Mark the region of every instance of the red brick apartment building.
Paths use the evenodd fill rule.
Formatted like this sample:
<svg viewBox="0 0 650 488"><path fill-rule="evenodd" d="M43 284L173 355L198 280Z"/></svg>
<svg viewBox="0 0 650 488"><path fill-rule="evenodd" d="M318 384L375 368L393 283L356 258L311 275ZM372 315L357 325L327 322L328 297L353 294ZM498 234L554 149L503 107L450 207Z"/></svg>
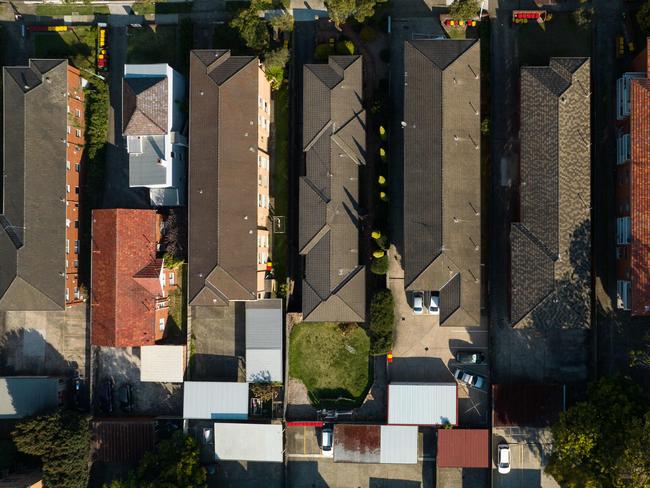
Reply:
<svg viewBox="0 0 650 488"><path fill-rule="evenodd" d="M84 301L78 281L79 249L79 177L81 170L84 141L84 81L79 71L64 60L29 60L28 66L4 67L3 86L3 158L2 205L0 213L0 310L60 310Z"/></svg>
<svg viewBox="0 0 650 488"><path fill-rule="evenodd" d="M153 210L107 209L95 209L92 218L92 280L91 303L91 343L98 346L133 347L154 344L163 337L168 316L169 294L176 286L175 270L165 269L163 259L156 255L161 236L162 217Z"/></svg>
<svg viewBox="0 0 650 488"><path fill-rule="evenodd" d="M636 316L650 316L650 84L647 59L644 51L644 59L637 59L635 64L644 70L624 73L617 83L617 117L620 125L617 146L616 199L617 211L616 236L617 286L617 307L629 311Z"/></svg>

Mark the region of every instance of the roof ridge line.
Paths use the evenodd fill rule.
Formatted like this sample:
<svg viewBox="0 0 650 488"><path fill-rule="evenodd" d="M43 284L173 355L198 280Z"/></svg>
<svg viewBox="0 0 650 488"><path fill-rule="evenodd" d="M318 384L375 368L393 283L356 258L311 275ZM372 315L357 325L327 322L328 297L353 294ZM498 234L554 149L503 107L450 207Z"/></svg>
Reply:
<svg viewBox="0 0 650 488"><path fill-rule="evenodd" d="M327 129L333 125L333 120L332 122L331 116L330 118L326 124L321 128L307 145L303 148L303 152L306 152L310 150L320 138Z"/></svg>
<svg viewBox="0 0 650 488"><path fill-rule="evenodd" d="M554 255L544 242L539 238L530 230L526 226L523 222L513 222L511 225L519 229L525 237L535 244L554 262L556 262L558 258L557 255Z"/></svg>
<svg viewBox="0 0 650 488"><path fill-rule="evenodd" d="M328 223L325 223L321 228L299 251L299 255L305 255L309 253L320 241L330 230L330 227Z"/></svg>

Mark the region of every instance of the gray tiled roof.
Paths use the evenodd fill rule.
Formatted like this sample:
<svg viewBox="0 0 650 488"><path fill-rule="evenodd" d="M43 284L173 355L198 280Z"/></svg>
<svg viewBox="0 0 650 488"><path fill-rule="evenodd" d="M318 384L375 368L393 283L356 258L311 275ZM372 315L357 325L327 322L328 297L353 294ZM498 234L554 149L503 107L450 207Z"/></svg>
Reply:
<svg viewBox="0 0 650 488"><path fill-rule="evenodd" d="M590 62L584 58L552 58L548 67L525 67L521 69L520 178L520 222L512 223L510 233L511 259L511 291L510 318L514 326L548 328L587 327L590 322L590 180Z"/></svg>
<svg viewBox="0 0 650 488"><path fill-rule="evenodd" d="M192 305L224 305L230 300L256 299L257 287L257 181L258 67L257 58L250 56L231 56L227 50L193 50L190 55L190 121L188 178L189 300Z"/></svg>
<svg viewBox="0 0 650 488"><path fill-rule="evenodd" d="M404 105L404 246L403 259L406 290L440 291L441 325L471 326L480 324L481 294L480 278L481 248L480 212L481 208L480 137L480 45L475 40L416 40L405 42Z"/></svg>
<svg viewBox="0 0 650 488"><path fill-rule="evenodd" d="M63 60L31 60L29 67L5 67L3 81L4 118L3 123L4 151L2 193L3 198L0 221L3 228L0 232L0 310L62 310L65 304L65 223L66 215L65 196L66 174L67 101L64 95L67 91L67 62Z"/></svg>
<svg viewBox="0 0 650 488"><path fill-rule="evenodd" d="M167 133L168 109L168 86L167 77L147 75L143 76L129 75L123 79L123 135L162 135Z"/></svg>
<svg viewBox="0 0 650 488"><path fill-rule="evenodd" d="M300 205L299 240L300 253L305 256L305 274L303 284L303 319L309 321L350 321L363 322L365 318L365 268L360 265L359 250L358 193L359 165L365 164L365 114L362 104L362 59L358 56L331 56L328 64L304 65L303 120L303 146L305 153L305 176L300 177L299 193Z"/></svg>

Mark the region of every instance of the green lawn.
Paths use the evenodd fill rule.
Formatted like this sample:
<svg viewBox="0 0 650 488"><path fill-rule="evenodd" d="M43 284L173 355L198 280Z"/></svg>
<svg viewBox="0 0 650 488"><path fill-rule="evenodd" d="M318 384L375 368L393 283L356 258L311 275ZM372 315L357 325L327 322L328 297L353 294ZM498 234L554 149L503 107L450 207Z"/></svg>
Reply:
<svg viewBox="0 0 650 488"><path fill-rule="evenodd" d="M175 268L175 277L178 285L176 289L169 297L169 315L167 323L165 336L168 341L175 343L185 343L187 331L187 303L185 299L185 293L187 278L187 270L186 264L181 264Z"/></svg>
<svg viewBox="0 0 650 488"><path fill-rule="evenodd" d="M79 15L109 14L108 6L104 5L55 5L41 4L36 6L36 14L43 16L60 16L76 14Z"/></svg>
<svg viewBox="0 0 650 488"><path fill-rule="evenodd" d="M63 32L46 32L36 33L34 40L36 58L68 58L75 67L88 69L94 71L96 62L96 42L97 36L96 27L86 26L75 27Z"/></svg>
<svg viewBox="0 0 650 488"><path fill-rule="evenodd" d="M518 30L519 60L521 66L529 65L538 66L547 65L550 57L555 56L590 56L592 44L590 28L579 29L569 13L554 12L552 19L544 24L545 29L536 23L531 23L514 26Z"/></svg>
<svg viewBox="0 0 650 488"><path fill-rule="evenodd" d="M361 404L372 381L369 359L370 342L365 330L356 324L314 323L301 323L294 326L290 334L289 372L290 376L301 380L308 390L313 403L318 407L335 406L351 406Z"/></svg>
<svg viewBox="0 0 650 488"><path fill-rule="evenodd" d="M271 192L275 200L274 205L274 215L287 216L288 212L288 199L289 195L288 182L289 138L289 121L288 90L287 85L283 85L279 91L275 92L274 105L275 137L275 153ZM282 234L274 234L272 243L274 272L278 285L286 283L288 254L287 243L287 233Z"/></svg>

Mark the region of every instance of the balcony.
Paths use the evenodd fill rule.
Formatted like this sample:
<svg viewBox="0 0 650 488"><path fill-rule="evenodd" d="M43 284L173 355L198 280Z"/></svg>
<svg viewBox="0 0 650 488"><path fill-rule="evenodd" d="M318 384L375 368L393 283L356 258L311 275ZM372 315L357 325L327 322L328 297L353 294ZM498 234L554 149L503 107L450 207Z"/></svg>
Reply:
<svg viewBox="0 0 650 488"><path fill-rule="evenodd" d="M647 75L643 72L628 72L623 74L623 76L617 80L617 120L623 120L630 115L631 84L633 79L644 78Z"/></svg>
<svg viewBox="0 0 650 488"><path fill-rule="evenodd" d="M620 134L617 140L617 165L621 165L624 164L631 159L631 148L630 133L626 134Z"/></svg>

